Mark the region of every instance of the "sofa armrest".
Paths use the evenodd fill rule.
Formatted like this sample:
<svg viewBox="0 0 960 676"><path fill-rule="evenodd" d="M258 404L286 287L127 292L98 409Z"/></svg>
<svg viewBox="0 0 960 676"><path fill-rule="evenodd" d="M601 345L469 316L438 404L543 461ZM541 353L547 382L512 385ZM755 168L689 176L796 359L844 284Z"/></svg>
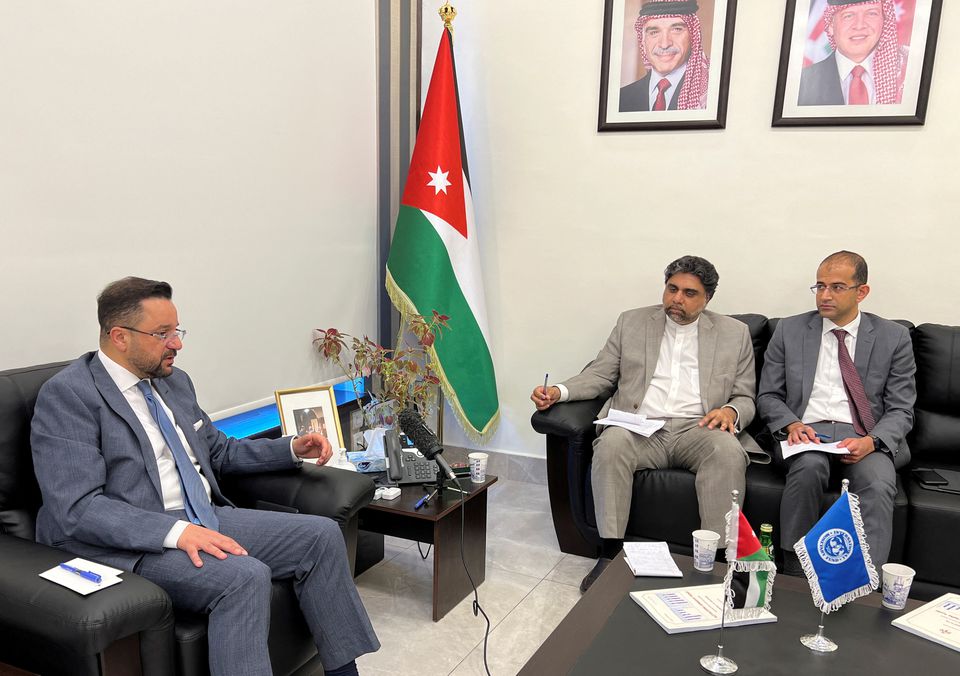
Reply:
<svg viewBox="0 0 960 676"><path fill-rule="evenodd" d="M360 510L372 501L376 487L369 477L351 471L305 463L301 467L289 471L224 476L220 482L225 494L240 507L286 509L302 513L332 518L343 526L349 522Z"/></svg>
<svg viewBox="0 0 960 676"><path fill-rule="evenodd" d="M551 434L566 437L579 435L590 428L606 400L602 398L559 403L544 411L536 411L531 418L531 423L536 432L543 434Z"/></svg>
<svg viewBox="0 0 960 676"><path fill-rule="evenodd" d="M153 654L153 658L162 658L170 661L168 665L159 664L144 673L173 673L173 612L171 599L159 586L131 572L123 572L121 583L86 596L39 577L40 573L74 557L63 551L13 536L0 535L0 559L3 563L3 573L0 577L0 629L4 637L0 644L0 660L26 658L33 664L24 667L40 671L63 671L68 660L99 654L120 639L148 631L169 641L168 649Z"/></svg>

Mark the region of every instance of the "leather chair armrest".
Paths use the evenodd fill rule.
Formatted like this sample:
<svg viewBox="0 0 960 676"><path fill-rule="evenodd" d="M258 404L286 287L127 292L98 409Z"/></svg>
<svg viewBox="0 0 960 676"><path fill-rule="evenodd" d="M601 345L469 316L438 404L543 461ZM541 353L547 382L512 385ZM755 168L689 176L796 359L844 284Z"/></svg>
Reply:
<svg viewBox="0 0 960 676"><path fill-rule="evenodd" d="M287 471L223 476L220 483L225 495L241 507L275 509L329 517L344 525L372 500L375 492L375 485L371 479L361 474L340 469L305 463L300 468Z"/></svg>
<svg viewBox="0 0 960 676"><path fill-rule="evenodd" d="M69 553L14 536L0 535L0 629L3 633L3 642L10 644L0 652L15 651L21 655L28 655L40 665L62 661L64 655L89 656L98 654L119 639L143 632L150 632L169 637L169 649L160 652L171 663L166 667L173 673L172 639L173 613L171 598L160 587L131 572L123 572L121 583L85 596L40 577L40 573L74 557ZM150 673L163 673L163 665L154 665L159 668Z"/></svg>
<svg viewBox="0 0 960 676"><path fill-rule="evenodd" d="M591 427L599 412L606 400L602 397L590 400L574 401L559 403L544 411L536 411L531 418L531 423L536 432L543 434L551 434L563 437L578 436Z"/></svg>

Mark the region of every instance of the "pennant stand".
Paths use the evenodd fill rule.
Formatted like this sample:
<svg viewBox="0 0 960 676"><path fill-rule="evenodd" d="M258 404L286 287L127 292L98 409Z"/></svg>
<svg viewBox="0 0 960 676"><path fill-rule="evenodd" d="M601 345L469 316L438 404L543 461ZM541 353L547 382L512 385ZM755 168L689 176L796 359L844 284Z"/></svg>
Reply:
<svg viewBox="0 0 960 676"><path fill-rule="evenodd" d="M814 651L823 653L836 651L839 645L823 634L824 626L823 626L825 614L822 610L821 614L817 634L806 634L800 637L800 642L806 647Z"/></svg>
<svg viewBox="0 0 960 676"><path fill-rule="evenodd" d="M728 597L730 593L729 581L725 580L722 602L721 623L719 630L718 649L717 653L706 655L700 658L700 665L703 670L712 674L734 674L738 669L737 662L723 655L723 635ZM731 492L733 503L737 504L739 493L738 489Z"/></svg>

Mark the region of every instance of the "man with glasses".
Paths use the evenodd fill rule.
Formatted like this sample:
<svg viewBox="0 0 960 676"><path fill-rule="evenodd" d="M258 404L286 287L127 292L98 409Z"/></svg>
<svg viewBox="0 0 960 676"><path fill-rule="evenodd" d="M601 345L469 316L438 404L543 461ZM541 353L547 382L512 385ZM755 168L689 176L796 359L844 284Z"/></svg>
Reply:
<svg viewBox="0 0 960 676"><path fill-rule="evenodd" d="M905 438L912 426L916 390L914 378L916 367L908 329L894 322L858 310L869 293L866 261L856 253L841 251L826 257L817 270L816 284L810 287L816 298L817 311L781 319L766 350L757 400L758 414L776 438L790 446L798 444L837 444L836 453L807 450L784 459L778 446L775 459L788 469L781 505L781 545L784 550L784 567L787 574L803 574L792 547L817 522L822 497L834 470L850 480L850 491L859 495L865 530L873 561L879 566L887 560L891 543L893 503L896 492L896 470L909 462L910 454Z"/></svg>
<svg viewBox="0 0 960 676"><path fill-rule="evenodd" d="M191 379L173 365L184 339L169 283L129 277L109 284L98 297L99 351L86 353L48 381L38 394L30 441L43 500L37 519L37 541L105 564L138 573L168 591L176 607L207 614L211 674L272 674L267 646L272 578L293 578L296 594L327 674L356 674L355 658L380 647L354 585L341 532L335 521L321 517L235 508L221 493L218 480L223 474L291 469L310 457L323 464L332 456L329 441L319 434L273 440L235 440L219 432L198 404Z"/></svg>

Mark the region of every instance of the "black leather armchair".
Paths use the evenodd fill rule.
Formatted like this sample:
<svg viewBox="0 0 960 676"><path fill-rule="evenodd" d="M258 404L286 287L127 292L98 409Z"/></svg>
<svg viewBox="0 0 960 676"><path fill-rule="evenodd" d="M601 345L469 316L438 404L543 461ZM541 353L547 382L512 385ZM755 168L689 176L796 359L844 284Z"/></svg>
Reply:
<svg viewBox="0 0 960 676"><path fill-rule="evenodd" d="M65 366L66 362L0 372L0 609L0 661L37 673L100 676L104 674L139 674L163 676L207 675L206 618L196 614L175 612L167 594L153 583L130 572L124 573L122 583L85 597L38 577L39 573L69 558L66 553L34 542L35 517L42 500L34 475L29 440L30 423L38 391L44 382ZM240 506L327 515L341 524L353 566L357 539L357 513L372 500L375 487L369 478L357 474L308 464L293 471L229 477L222 485L225 494ZM299 609L290 581L274 583L269 644L274 674L323 673L316 650Z"/></svg>

